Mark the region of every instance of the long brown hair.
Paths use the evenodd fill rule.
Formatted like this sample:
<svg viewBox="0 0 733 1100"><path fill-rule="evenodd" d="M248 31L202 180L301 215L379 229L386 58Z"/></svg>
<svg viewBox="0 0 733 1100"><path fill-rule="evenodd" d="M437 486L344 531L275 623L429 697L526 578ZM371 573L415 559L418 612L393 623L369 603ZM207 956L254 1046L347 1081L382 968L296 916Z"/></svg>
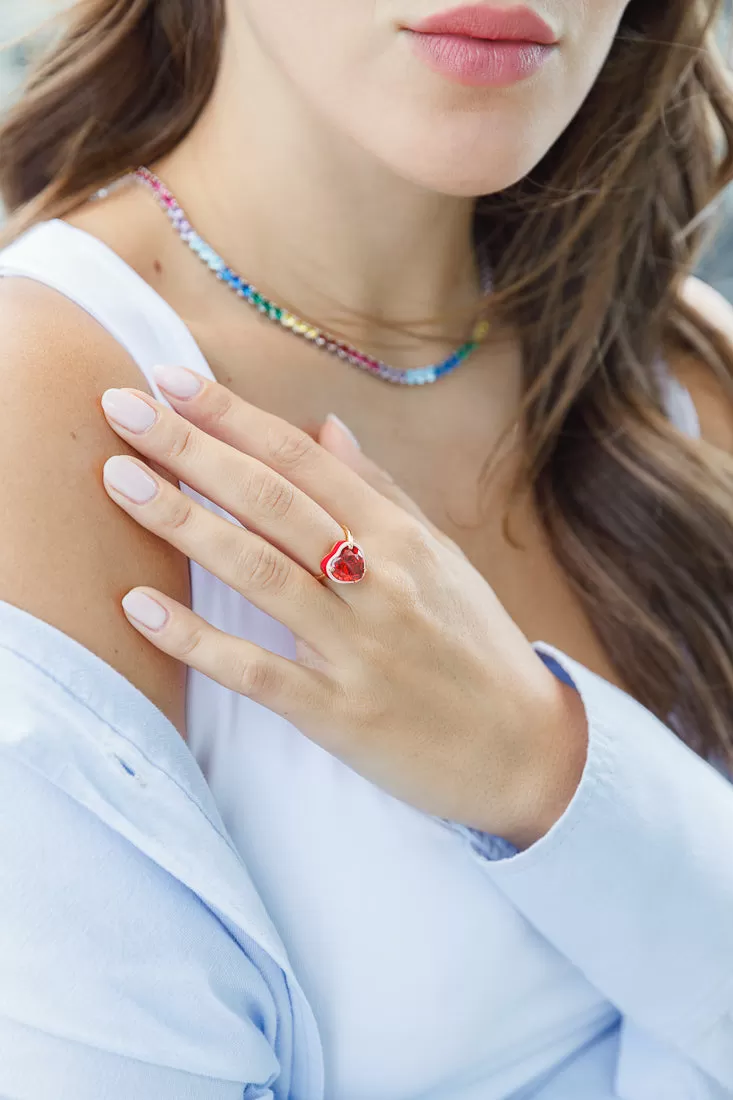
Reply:
<svg viewBox="0 0 733 1100"><path fill-rule="evenodd" d="M666 418L655 359L661 348L676 346L701 356L733 399L733 355L727 342L684 300L684 282L704 241L704 212L733 175L733 96L711 32L716 0L631 0L605 66L583 107L543 161L521 183L477 203L476 232L492 263L495 289L490 305L516 324L523 346L525 397L523 416L527 457L525 470L553 545L614 664L634 695L700 752L733 763L733 459L707 444L683 437ZM194 125L211 95L219 64L225 23L223 0L82 0L73 7L63 33L30 78L26 91L0 130L0 190L11 213L11 235L41 218L63 216L100 186L142 163L153 163L171 151Z"/></svg>

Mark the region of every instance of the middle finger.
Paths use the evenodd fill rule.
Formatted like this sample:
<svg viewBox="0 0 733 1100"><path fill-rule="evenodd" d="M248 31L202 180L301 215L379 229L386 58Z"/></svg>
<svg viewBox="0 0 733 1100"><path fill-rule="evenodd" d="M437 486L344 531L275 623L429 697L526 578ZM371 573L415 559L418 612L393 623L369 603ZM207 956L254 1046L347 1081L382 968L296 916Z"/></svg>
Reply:
<svg viewBox="0 0 733 1100"><path fill-rule="evenodd" d="M102 399L104 414L113 430L148 458L158 462L192 488L222 508L246 527L269 541L313 574L318 575L322 558L335 543L343 538L342 528L325 510L304 492L263 463L198 429L174 412L138 390L107 390Z"/></svg>

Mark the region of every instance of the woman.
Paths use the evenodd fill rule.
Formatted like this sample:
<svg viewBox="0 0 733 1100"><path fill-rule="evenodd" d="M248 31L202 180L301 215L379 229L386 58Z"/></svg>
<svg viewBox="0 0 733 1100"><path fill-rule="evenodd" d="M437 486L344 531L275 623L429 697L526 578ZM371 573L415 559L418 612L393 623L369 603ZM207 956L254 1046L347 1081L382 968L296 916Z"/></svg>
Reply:
<svg viewBox="0 0 733 1100"><path fill-rule="evenodd" d="M701 214L730 176L733 103L709 35L712 4L648 0L481 5L441 13L429 0L92 0L80 5L0 133L2 188L12 215L0 286L4 341L2 539L2 913L0 917L0 1094L14 1100L287 1097L293 1100L716 1099L733 1095L733 791L722 775L733 759L733 318L717 295L687 277L699 245Z"/></svg>

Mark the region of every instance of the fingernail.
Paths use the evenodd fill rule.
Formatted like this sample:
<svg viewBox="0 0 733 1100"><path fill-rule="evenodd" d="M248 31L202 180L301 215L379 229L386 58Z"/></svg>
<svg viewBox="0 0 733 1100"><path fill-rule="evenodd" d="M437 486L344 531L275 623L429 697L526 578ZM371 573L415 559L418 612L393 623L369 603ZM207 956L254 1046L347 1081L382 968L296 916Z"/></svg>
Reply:
<svg viewBox="0 0 733 1100"><path fill-rule="evenodd" d="M357 449L361 450L361 446L357 438L351 430L339 417L332 413L329 413L327 419L336 425L341 432L350 440Z"/></svg>
<svg viewBox="0 0 733 1100"><path fill-rule="evenodd" d="M126 614L140 623L146 628L153 631L158 631L167 623L169 616L168 611L159 603L140 591L133 590L122 599L122 606Z"/></svg>
<svg viewBox="0 0 733 1100"><path fill-rule="evenodd" d="M105 413L109 418L124 428L135 433L143 433L150 429L157 419L157 411L143 400L125 390L111 389L105 392L102 397L102 406Z"/></svg>
<svg viewBox="0 0 733 1100"><path fill-rule="evenodd" d="M105 463L104 470L104 479L106 484L137 504L145 504L152 500L158 492L158 483L144 471L141 466L130 458L123 456L114 456Z"/></svg>
<svg viewBox="0 0 733 1100"><path fill-rule="evenodd" d="M203 378L193 372L183 368L164 365L166 366L155 366L153 372L156 381L161 389L175 397L182 399L189 399L197 395L203 387Z"/></svg>

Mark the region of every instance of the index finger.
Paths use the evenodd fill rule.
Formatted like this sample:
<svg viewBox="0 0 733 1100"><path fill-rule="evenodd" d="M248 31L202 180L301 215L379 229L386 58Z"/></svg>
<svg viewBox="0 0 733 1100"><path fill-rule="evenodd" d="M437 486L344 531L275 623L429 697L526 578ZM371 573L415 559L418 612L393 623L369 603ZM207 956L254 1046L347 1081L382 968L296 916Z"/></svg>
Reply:
<svg viewBox="0 0 733 1100"><path fill-rule="evenodd" d="M306 493L341 523L356 530L362 529L366 518L370 527L378 520L377 513L396 508L355 472L323 448L306 433L284 420L245 401L223 386L183 368L162 366L155 368L155 381L176 411L208 434L261 461Z"/></svg>

